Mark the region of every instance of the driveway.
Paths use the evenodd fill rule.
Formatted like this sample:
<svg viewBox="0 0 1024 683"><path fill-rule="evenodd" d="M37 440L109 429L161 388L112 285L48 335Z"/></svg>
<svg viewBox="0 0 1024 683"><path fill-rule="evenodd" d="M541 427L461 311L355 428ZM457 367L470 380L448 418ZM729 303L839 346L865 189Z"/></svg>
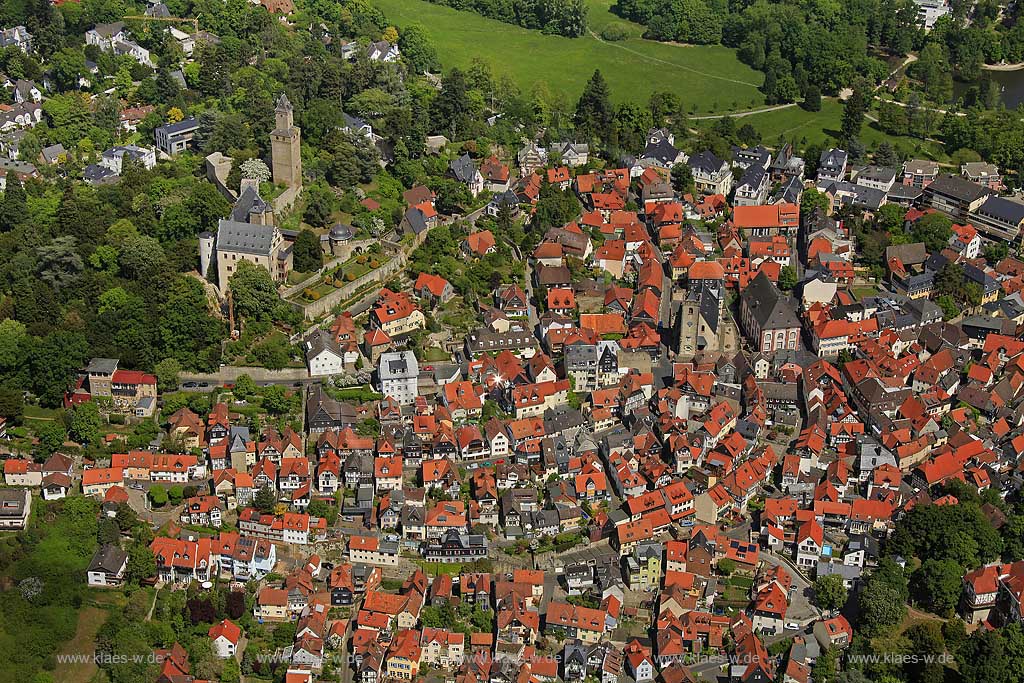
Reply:
<svg viewBox="0 0 1024 683"><path fill-rule="evenodd" d="M795 621L804 626L821 618L821 613L811 602L813 591L811 583L796 567L791 561L770 551L761 551L760 556L761 560L773 566L783 565L787 569L793 580L790 599L790 605L786 618L786 622Z"/></svg>

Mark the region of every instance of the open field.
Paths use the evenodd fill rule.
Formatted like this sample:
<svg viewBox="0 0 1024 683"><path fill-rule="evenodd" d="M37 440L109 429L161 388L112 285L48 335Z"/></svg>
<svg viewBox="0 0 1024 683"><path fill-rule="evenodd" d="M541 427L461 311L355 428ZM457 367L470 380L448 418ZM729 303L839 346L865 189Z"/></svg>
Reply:
<svg viewBox="0 0 1024 683"><path fill-rule="evenodd" d="M538 84L546 84L548 91L563 98L567 106L572 106L595 69L600 69L608 83L615 101L646 101L653 91L672 91L679 95L688 111L695 113L718 113L755 108L764 104L764 96L758 89L764 75L739 62L733 50L718 46L685 46L660 43L635 37L610 44L591 36L572 39L544 34L420 0L372 0L397 27L418 23L432 39L443 65L465 67L477 56L489 63L496 75L508 73L525 92L530 92ZM612 0L589 0L592 30L597 32L610 22L622 23L638 36L641 28L607 13Z"/></svg>
<svg viewBox="0 0 1024 683"><path fill-rule="evenodd" d="M775 146L779 139L809 144L834 143L839 131L844 104L835 99L823 99L821 111L809 112L797 106L736 118L737 125L751 124L761 133L764 143L769 146ZM946 157L939 144L913 138L887 135L876 128L873 122L865 120L860 139L871 150L885 140L910 156L942 160ZM701 126L711 126L715 121L699 121Z"/></svg>
<svg viewBox="0 0 1024 683"><path fill-rule="evenodd" d="M91 653L94 649L96 636L100 629L106 621L109 615L108 610L93 606L86 606L79 612L75 636L61 647L61 654L65 656L78 656ZM69 683L88 683L99 669L94 661L82 661L67 662L58 663L54 673L55 679Z"/></svg>

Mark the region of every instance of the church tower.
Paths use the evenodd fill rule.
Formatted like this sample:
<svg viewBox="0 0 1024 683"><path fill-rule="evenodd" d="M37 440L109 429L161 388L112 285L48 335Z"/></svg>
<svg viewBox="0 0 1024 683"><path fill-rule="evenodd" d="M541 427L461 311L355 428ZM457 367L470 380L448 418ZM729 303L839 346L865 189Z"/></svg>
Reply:
<svg viewBox="0 0 1024 683"><path fill-rule="evenodd" d="M276 105L275 113L276 127L271 133L272 170L274 182L283 184L290 188L300 188L302 184L302 172L300 150L301 130L293 124L293 108L286 95L282 93Z"/></svg>

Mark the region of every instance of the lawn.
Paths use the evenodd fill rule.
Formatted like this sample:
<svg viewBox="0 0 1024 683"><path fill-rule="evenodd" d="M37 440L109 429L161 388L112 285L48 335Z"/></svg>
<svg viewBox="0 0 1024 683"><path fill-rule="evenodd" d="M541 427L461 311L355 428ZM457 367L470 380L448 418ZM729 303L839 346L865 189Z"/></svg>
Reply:
<svg viewBox="0 0 1024 683"><path fill-rule="evenodd" d="M471 567L471 564L439 562L430 562L420 559L412 560L423 569L424 573L430 576L437 576L442 574L455 575L460 574L463 569Z"/></svg>
<svg viewBox="0 0 1024 683"><path fill-rule="evenodd" d="M434 362L451 361L451 354L444 350L435 346L431 346L431 347L424 349L422 354L419 361Z"/></svg>
<svg viewBox="0 0 1024 683"><path fill-rule="evenodd" d="M752 587L754 581L752 577L737 576L733 576L728 579L727 583L732 586L734 586L747 591Z"/></svg>
<svg viewBox="0 0 1024 683"><path fill-rule="evenodd" d="M852 291L855 297L860 300L866 297L873 296L877 294L879 290L876 286L872 285L866 285L868 286L853 287Z"/></svg>
<svg viewBox="0 0 1024 683"><path fill-rule="evenodd" d="M764 96L759 90L764 75L739 62L734 50L719 46L686 46L663 43L633 37L617 42L605 42L591 35L573 39L544 34L420 0L372 0L398 28L419 23L433 41L444 67L467 67L476 56L489 63L496 75L509 74L524 92L531 92L540 82L572 108L594 70L601 70L616 102L633 101L646 102L652 92L660 90L678 93L688 111L707 113L747 110L764 104ZM627 26L631 34L638 35L641 29L607 12L612 0L585 0L590 9L592 29L597 33L607 24L615 21Z"/></svg>
<svg viewBox="0 0 1024 683"><path fill-rule="evenodd" d="M737 125L750 124L760 133L765 144L774 147L779 140L794 142L798 145L834 143L839 131L843 108L842 103L835 99L823 99L821 111L809 112L797 106L736 118ZM879 130L873 122L865 120L860 139L870 150L886 139L906 156L925 157L941 160L946 159L941 145L915 138L889 135ZM712 125L714 120L703 120L698 123L703 126Z"/></svg>
<svg viewBox="0 0 1024 683"><path fill-rule="evenodd" d="M5 587L0 604L0 654L0 683L19 683L30 680L39 670L56 666L55 655L79 635L85 640L88 634L79 634L79 612L88 594L85 585L85 571L96 548L98 503L79 497L70 497L64 500L48 504L37 498L33 498L30 531L0 536L0 584Z"/></svg>
<svg viewBox="0 0 1024 683"><path fill-rule="evenodd" d="M93 606L85 606L78 615L76 631L74 637L65 643L61 649L61 654L65 656L76 656L89 653L94 649L96 635L109 616L108 610ZM57 680L69 683L88 683L99 669L94 661L78 661L72 662L66 661L58 663L53 675Z"/></svg>

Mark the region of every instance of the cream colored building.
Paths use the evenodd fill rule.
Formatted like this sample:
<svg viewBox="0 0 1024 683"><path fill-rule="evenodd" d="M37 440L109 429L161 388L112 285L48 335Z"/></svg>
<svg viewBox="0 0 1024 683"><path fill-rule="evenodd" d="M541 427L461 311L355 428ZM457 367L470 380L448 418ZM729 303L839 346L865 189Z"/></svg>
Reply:
<svg viewBox="0 0 1024 683"><path fill-rule="evenodd" d="M266 268L274 280L280 282L285 280L292 267L292 251L290 243L286 243L280 230L275 226L221 219L218 225L215 250L218 274L218 283L222 290L227 288L230 278L237 271L239 262L246 261Z"/></svg>
<svg viewBox="0 0 1024 683"><path fill-rule="evenodd" d="M271 133L272 170L274 183L291 187L302 187L302 168L300 151L301 141L301 129L293 124L293 108L286 95L282 94L279 99L275 111L276 127Z"/></svg>

